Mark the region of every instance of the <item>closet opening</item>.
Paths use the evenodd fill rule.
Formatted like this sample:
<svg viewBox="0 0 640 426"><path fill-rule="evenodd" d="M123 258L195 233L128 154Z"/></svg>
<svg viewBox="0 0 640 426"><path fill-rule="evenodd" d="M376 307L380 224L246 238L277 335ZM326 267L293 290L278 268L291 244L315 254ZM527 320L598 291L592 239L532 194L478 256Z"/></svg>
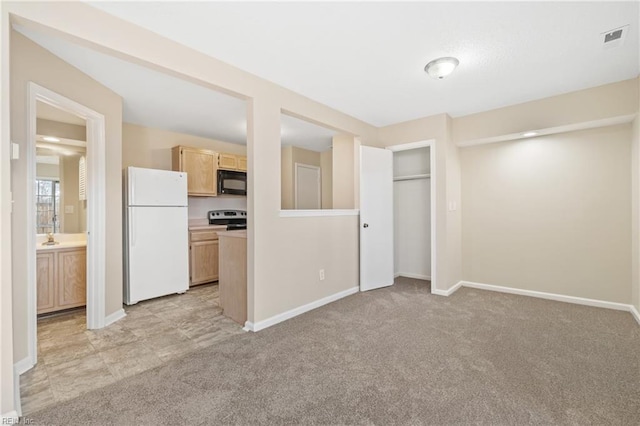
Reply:
<svg viewBox="0 0 640 426"><path fill-rule="evenodd" d="M432 292L431 281L433 273L432 262L432 209L431 194L432 190L431 173L431 147L427 146L394 151L393 157L394 189L394 273L396 278L411 280L420 285L428 286L428 290Z"/></svg>

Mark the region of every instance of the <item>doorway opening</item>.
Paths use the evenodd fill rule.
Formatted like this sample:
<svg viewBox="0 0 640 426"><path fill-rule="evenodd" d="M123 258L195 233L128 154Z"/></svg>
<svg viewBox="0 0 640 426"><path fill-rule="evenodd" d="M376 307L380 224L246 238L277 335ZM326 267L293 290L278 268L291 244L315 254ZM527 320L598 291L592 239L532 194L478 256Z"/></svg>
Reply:
<svg viewBox="0 0 640 426"><path fill-rule="evenodd" d="M28 300L28 348L30 365L22 366L20 374L34 366L38 358L37 330L38 316L86 306L86 328L91 329L103 328L105 324L104 306L105 302L105 130L104 116L50 90L31 82L28 92L27 186L26 190L28 206L27 230L29 255L27 260L28 270L27 296Z"/></svg>
<svg viewBox="0 0 640 426"><path fill-rule="evenodd" d="M37 314L40 321L42 317L85 308L86 302L86 120L42 102L36 101L36 158L35 201L36 241L36 286Z"/></svg>

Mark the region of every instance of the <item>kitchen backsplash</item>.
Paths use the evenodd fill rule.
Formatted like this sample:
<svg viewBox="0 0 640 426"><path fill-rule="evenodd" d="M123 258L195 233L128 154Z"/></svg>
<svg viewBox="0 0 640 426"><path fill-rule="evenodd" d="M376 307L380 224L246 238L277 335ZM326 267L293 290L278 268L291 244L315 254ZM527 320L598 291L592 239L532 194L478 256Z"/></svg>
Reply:
<svg viewBox="0 0 640 426"><path fill-rule="evenodd" d="M240 196L220 196L216 197L188 197L188 213L189 219L199 219L206 218L207 212L211 210L220 210L224 209L233 210L246 210L247 206L247 198Z"/></svg>

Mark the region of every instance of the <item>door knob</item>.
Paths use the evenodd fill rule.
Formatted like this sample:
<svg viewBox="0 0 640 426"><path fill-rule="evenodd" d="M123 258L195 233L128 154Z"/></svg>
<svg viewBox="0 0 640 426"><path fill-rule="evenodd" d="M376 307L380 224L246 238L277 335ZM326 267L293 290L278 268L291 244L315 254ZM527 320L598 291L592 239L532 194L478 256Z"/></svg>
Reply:
<svg viewBox="0 0 640 426"><path fill-rule="evenodd" d="M364 228L368 228L370 226L366 223L364 223L363 226Z"/></svg>

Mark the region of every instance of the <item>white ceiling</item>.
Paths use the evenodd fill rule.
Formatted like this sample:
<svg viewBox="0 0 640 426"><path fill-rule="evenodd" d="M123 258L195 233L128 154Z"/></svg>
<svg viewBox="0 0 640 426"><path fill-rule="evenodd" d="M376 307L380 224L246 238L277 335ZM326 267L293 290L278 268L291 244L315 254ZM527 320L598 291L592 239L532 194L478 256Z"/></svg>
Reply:
<svg viewBox="0 0 640 426"><path fill-rule="evenodd" d="M458 116L635 77L639 74L638 2L600 3L352 3L144 2L93 3L97 7L270 80L367 122L380 126L440 113ZM244 101L60 39L18 27L18 31L123 97L123 118L126 122L242 144L246 143L246 105ZM283 114L282 119L282 145L293 145L320 151L329 148L334 131ZM453 75L444 80L433 80L422 71L429 60L446 55L458 56L461 63ZM620 48L604 49L601 43L601 33L630 23L625 43ZM44 112L57 121L55 111Z"/></svg>
<svg viewBox="0 0 640 426"><path fill-rule="evenodd" d="M246 105L245 101L206 88L75 44L63 39L47 36L17 25L16 30L120 95L123 99L123 121L130 123L246 145ZM282 143L322 152L330 146L335 131L289 116L282 115ZM75 124L84 124L84 120L42 103L38 103L38 117Z"/></svg>
<svg viewBox="0 0 640 426"><path fill-rule="evenodd" d="M638 2L602 2L379 2L102 2L90 3L96 7L302 94L374 125L381 126L440 113L448 113L454 117L632 78L639 74ZM427 76L422 69L427 62L441 56L456 56L461 64L450 78L438 81ZM628 24L630 31L622 47L603 50L600 33Z"/></svg>

